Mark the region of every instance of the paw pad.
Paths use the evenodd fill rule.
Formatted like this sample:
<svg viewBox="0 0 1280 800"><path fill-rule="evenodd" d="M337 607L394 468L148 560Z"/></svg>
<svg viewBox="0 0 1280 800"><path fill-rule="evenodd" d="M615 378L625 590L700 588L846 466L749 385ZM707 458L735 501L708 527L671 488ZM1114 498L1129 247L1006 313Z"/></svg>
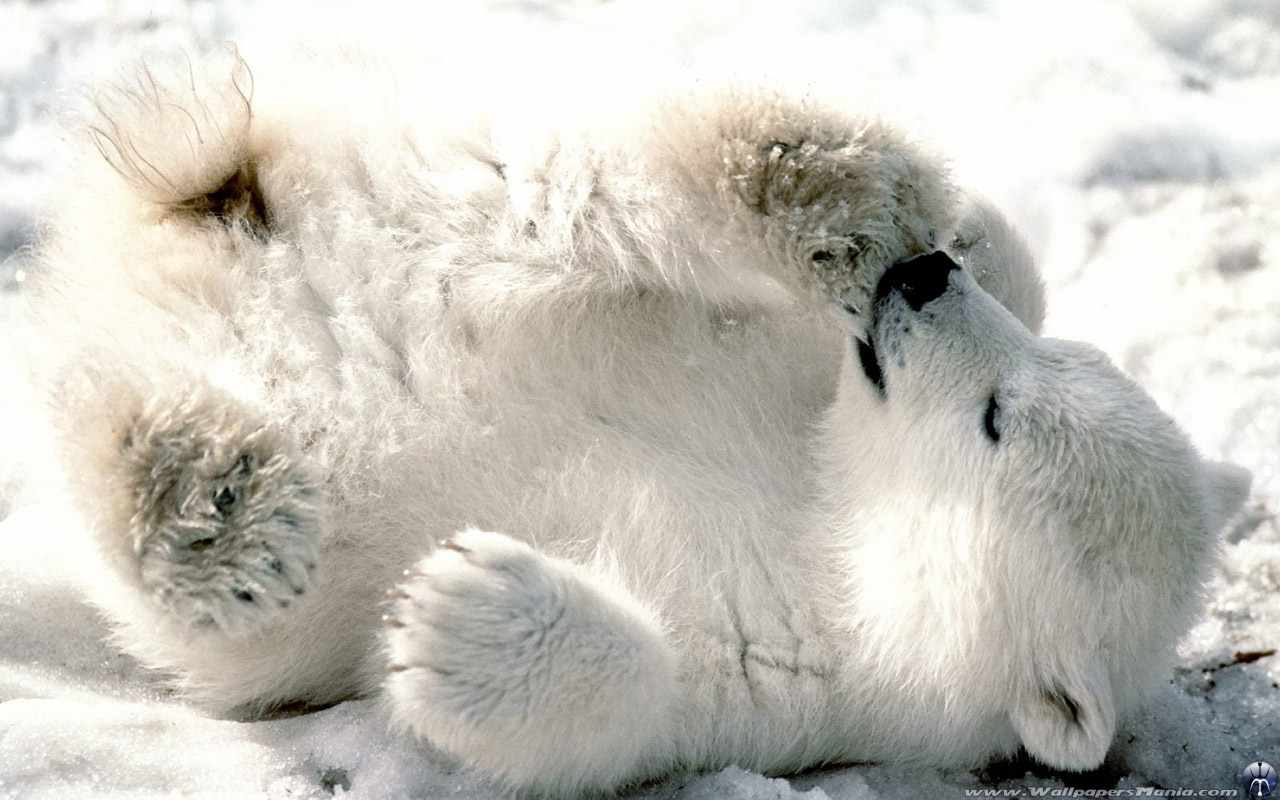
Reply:
<svg viewBox="0 0 1280 800"><path fill-rule="evenodd" d="M216 628L230 634L257 626L307 591L316 565L321 521L319 493L309 471L293 457L287 443L275 430L246 422L229 402L205 396L168 408L150 406L127 435L124 456L131 468L136 498L131 524L143 584L157 602L195 628Z"/></svg>

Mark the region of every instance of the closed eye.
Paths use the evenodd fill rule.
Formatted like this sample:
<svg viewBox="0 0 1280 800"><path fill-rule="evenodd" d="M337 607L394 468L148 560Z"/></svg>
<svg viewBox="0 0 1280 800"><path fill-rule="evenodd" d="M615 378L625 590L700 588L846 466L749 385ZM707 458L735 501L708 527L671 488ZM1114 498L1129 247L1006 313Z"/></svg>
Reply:
<svg viewBox="0 0 1280 800"><path fill-rule="evenodd" d="M998 403L994 394L990 398L986 409L983 421L984 429L987 437L994 443L1000 442L1000 431L998 425L998 418L1000 409Z"/></svg>

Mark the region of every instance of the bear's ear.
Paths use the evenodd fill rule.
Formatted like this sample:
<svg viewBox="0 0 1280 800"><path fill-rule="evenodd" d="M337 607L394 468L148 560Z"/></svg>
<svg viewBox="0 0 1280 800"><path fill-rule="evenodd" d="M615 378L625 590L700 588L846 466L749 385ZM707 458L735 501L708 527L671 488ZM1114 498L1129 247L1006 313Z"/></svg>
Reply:
<svg viewBox="0 0 1280 800"><path fill-rule="evenodd" d="M1252 481L1252 474L1244 468L1224 462L1206 461L1204 465L1204 477L1206 489L1206 517L1211 533L1216 533L1240 510L1248 496Z"/></svg>
<svg viewBox="0 0 1280 800"><path fill-rule="evenodd" d="M1093 769L1103 761L1115 734L1116 716L1110 680L1101 662L1095 658L1070 670L1042 676L1034 689L1026 694L1010 713L1010 719L1026 750L1038 761L1054 768L1077 771Z"/></svg>

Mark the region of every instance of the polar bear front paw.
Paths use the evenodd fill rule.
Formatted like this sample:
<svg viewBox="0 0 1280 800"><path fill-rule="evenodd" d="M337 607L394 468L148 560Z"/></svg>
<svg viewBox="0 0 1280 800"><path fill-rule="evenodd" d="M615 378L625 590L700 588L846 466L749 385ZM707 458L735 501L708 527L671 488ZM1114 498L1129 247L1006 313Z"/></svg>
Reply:
<svg viewBox="0 0 1280 800"><path fill-rule="evenodd" d="M650 613L616 584L576 564L542 555L526 545L501 534L467 530L444 542L406 575L406 582L391 591L385 621L390 665L387 689L398 721L469 763L514 786L559 794L586 788L609 789L631 776L665 734L675 692L675 659Z"/></svg>
<svg viewBox="0 0 1280 800"><path fill-rule="evenodd" d="M955 219L955 196L944 167L937 158L884 123L818 117L805 112L772 121L768 132L748 125L760 138L732 138L724 145L740 198L769 222L766 236L799 271L801 284L817 291L820 297L861 317L868 317L878 279L892 263L936 249Z"/></svg>
<svg viewBox="0 0 1280 800"><path fill-rule="evenodd" d="M150 402L125 433L120 450L132 509L128 525L137 578L148 595L172 616L193 630L216 629L231 635L253 629L287 608L308 589L317 561L320 512L317 483L294 455L285 438L270 426L253 421L235 400L200 391L177 403Z"/></svg>

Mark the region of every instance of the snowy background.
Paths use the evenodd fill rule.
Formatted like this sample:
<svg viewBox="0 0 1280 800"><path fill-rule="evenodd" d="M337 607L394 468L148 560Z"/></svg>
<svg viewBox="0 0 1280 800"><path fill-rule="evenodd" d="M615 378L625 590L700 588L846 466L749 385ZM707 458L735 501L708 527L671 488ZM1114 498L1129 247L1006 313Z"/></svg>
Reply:
<svg viewBox="0 0 1280 800"><path fill-rule="evenodd" d="M867 765L772 780L735 769L644 787L642 798L948 798L977 787L1230 788L1247 761L1280 761L1280 449L1280 1L1216 0L1050 3L944 0L671 4L647 2L542 3L514 1L471 5L425 5L404 26L465 27L453 44L519 74L493 47L492 31L502 27L529 41L572 33L642 70L652 65L691 70L744 58L788 74L835 74L951 155L958 176L1005 208L1037 251L1050 286L1048 334L1088 340L1104 348L1179 420L1207 456L1241 463L1255 473L1254 496L1229 533L1206 617L1181 646L1181 663L1144 714L1126 724L1102 770L1082 776L1055 774L1023 761L952 773ZM162 681L101 641L102 623L78 590L84 571L75 525L41 469L43 449L32 441L13 352L0 351L0 691L0 798L112 796L488 798L495 793L424 746L390 735L374 701L353 701L316 713L254 722L208 718L168 695ZM128 58L153 49L204 49L288 23L241 2L0 2L0 323L19 352L28 336L18 322L26 260L55 159L56 114L67 94ZM328 10L337 20L399 14L403 7Z"/></svg>

